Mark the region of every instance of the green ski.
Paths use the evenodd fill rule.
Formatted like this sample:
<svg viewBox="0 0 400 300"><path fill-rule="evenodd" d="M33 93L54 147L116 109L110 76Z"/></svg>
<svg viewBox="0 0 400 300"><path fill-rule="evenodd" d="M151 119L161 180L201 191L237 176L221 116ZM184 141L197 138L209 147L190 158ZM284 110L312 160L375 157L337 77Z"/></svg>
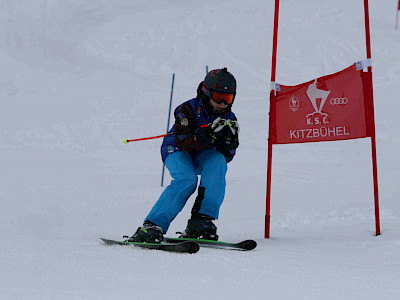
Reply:
<svg viewBox="0 0 400 300"><path fill-rule="evenodd" d="M257 243L253 240L247 240L237 243L233 243L211 240L200 239L186 238L174 238L166 237L165 236L164 241L168 243L180 243L184 241L193 242L195 242L201 246L205 247L214 248L218 248L236 250L252 250L257 247Z"/></svg>
<svg viewBox="0 0 400 300"><path fill-rule="evenodd" d="M196 242L192 241L182 241L171 243L167 242L157 243L148 243L132 242L112 240L108 239L100 238L105 244L110 245L120 245L131 246L148 249L165 251L168 252L187 253L192 254L198 252L200 247Z"/></svg>

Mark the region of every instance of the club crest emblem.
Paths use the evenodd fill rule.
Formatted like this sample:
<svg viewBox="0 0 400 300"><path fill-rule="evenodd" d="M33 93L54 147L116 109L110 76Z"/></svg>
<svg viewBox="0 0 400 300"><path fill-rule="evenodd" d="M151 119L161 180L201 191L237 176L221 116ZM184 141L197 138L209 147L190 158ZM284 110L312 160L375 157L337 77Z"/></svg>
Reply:
<svg viewBox="0 0 400 300"><path fill-rule="evenodd" d="M297 111L300 105L300 103L297 97L293 95L293 96L290 97L289 102L289 106L292 111L295 112Z"/></svg>
<svg viewBox="0 0 400 300"><path fill-rule="evenodd" d="M182 120L181 118L180 124L183 126L188 126L189 124L189 122L187 118L183 118Z"/></svg>
<svg viewBox="0 0 400 300"><path fill-rule="evenodd" d="M317 88L317 79L315 82L309 85L306 93L315 111L312 113L306 116L307 121L307 125L316 125L325 124L329 123L329 119L328 114L322 112L322 110L328 97L331 92Z"/></svg>

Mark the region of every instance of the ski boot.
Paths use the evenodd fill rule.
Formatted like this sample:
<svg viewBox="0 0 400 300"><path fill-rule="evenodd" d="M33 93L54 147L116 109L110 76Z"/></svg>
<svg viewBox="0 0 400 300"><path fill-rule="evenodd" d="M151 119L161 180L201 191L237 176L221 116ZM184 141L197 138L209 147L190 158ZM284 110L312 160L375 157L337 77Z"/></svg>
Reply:
<svg viewBox="0 0 400 300"><path fill-rule="evenodd" d="M134 235L127 240L129 242L136 242L155 243L160 243L163 239L163 231L161 227L149 221L145 221L143 225L143 226L138 228Z"/></svg>
<svg viewBox="0 0 400 300"><path fill-rule="evenodd" d="M217 228L213 222L211 221L215 219L207 215L199 214L194 214L188 221L186 229L181 233L180 238L194 238L212 240L218 241L218 235L216 234Z"/></svg>

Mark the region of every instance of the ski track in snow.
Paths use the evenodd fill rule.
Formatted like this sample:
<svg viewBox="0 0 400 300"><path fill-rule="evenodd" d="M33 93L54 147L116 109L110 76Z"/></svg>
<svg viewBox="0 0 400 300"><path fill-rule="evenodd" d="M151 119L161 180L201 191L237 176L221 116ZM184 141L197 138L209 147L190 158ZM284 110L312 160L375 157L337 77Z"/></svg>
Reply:
<svg viewBox="0 0 400 300"><path fill-rule="evenodd" d="M0 105L0 196L3 204L0 212L1 250L0 292L2 299L117 299L124 297L136 299L231 298L266 299L398 299L400 295L400 204L399 122L400 66L400 31L394 31L395 4L370 0L372 53L382 236L375 237L370 140L366 139L340 142L274 146L271 215L271 239L263 239L264 229L269 83L273 25L274 1L177 1L157 0L150 3L124 0L96 1L1 0L0 5ZM166 128L172 73L176 74L173 107L194 96L198 83L204 78L206 65L211 69L226 66L238 80L238 92L234 107L241 129L240 146L235 159L229 165L226 196L217 225L221 240L234 242L254 238L259 246L251 252L228 251L202 248L197 254L189 255L103 245L98 238L117 238L133 234L163 190L160 186L161 174L160 139L124 145L121 140L163 134ZM277 83L293 85L338 71L365 57L363 1L281 1L277 69ZM171 225L168 235L173 236L185 227L194 199L194 195ZM167 173L164 182L172 180Z"/></svg>

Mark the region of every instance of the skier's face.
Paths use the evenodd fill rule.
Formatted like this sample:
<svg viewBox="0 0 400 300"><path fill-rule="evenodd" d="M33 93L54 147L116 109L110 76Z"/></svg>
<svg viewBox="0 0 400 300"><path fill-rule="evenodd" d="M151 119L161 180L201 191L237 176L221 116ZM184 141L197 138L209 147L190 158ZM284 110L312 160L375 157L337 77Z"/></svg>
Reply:
<svg viewBox="0 0 400 300"><path fill-rule="evenodd" d="M214 100L210 98L211 105L212 105L214 109L219 110L225 110L228 106L228 105L222 102L220 103L215 102Z"/></svg>

